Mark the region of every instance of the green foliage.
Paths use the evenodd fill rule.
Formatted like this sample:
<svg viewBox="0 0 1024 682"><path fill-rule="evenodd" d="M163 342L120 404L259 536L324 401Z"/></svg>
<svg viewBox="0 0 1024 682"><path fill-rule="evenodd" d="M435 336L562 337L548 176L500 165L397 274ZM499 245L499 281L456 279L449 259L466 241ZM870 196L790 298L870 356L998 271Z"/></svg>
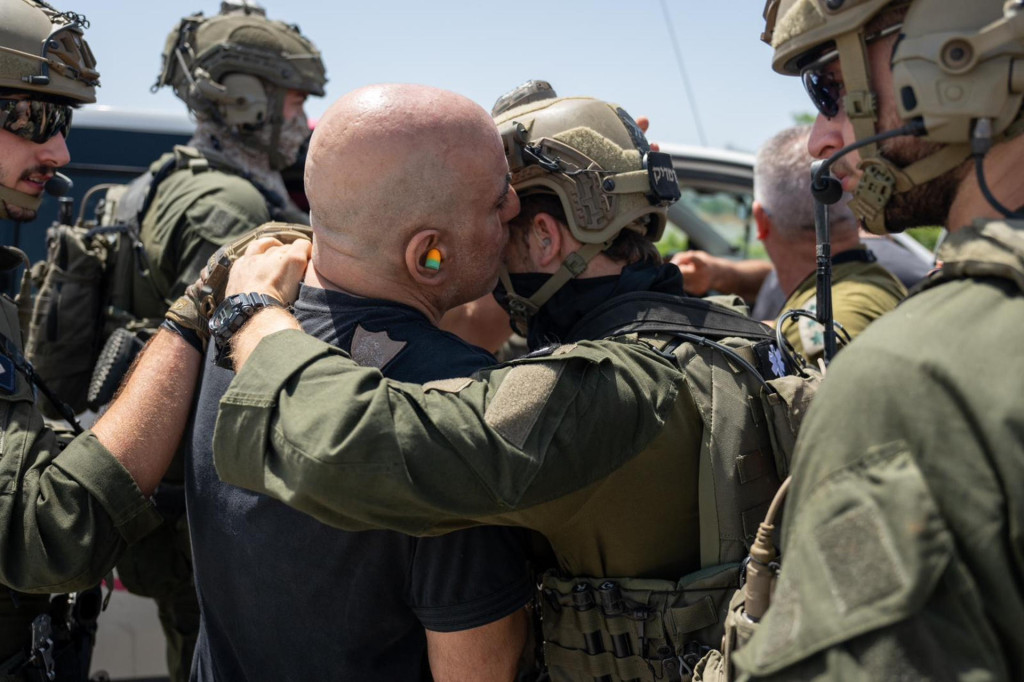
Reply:
<svg viewBox="0 0 1024 682"><path fill-rule="evenodd" d="M687 235L679 228L672 223L668 223L661 238L656 244L659 253L664 257L672 253L688 250L689 246Z"/></svg>
<svg viewBox="0 0 1024 682"><path fill-rule="evenodd" d="M941 227L919 227L906 230L907 234L914 238L929 250L934 251L943 230Z"/></svg>
<svg viewBox="0 0 1024 682"><path fill-rule="evenodd" d="M812 125L817 117L814 114L805 112L792 113L794 124L799 125Z"/></svg>

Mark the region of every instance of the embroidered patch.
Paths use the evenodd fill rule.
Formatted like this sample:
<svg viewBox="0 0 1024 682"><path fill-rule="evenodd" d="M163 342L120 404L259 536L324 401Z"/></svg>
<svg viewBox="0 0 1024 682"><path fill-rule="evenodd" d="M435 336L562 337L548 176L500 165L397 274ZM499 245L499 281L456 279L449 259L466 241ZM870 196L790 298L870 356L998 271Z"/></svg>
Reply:
<svg viewBox="0 0 1024 682"><path fill-rule="evenodd" d="M564 367L564 363L558 363L556 367L549 364L531 363L516 366L507 374L485 412L485 421L503 437L518 448L522 448L547 402Z"/></svg>
<svg viewBox="0 0 1024 682"><path fill-rule="evenodd" d="M354 333L351 345L351 356L359 365L381 369L397 356L407 344L403 341L393 341L386 332L369 332L359 325Z"/></svg>
<svg viewBox="0 0 1024 682"><path fill-rule="evenodd" d="M423 390L435 390L450 393L458 393L473 383L473 379L466 377L456 377L447 379L431 381L423 385Z"/></svg>
<svg viewBox="0 0 1024 682"><path fill-rule="evenodd" d="M824 327L815 320L810 318L800 317L797 322L800 338L804 349L804 353L808 356L814 355L823 352L824 348ZM816 302L812 301L805 307L809 312L816 313Z"/></svg>
<svg viewBox="0 0 1024 682"><path fill-rule="evenodd" d="M12 360L4 355L0 355L0 392L9 395L14 394L16 387L16 375L14 365Z"/></svg>

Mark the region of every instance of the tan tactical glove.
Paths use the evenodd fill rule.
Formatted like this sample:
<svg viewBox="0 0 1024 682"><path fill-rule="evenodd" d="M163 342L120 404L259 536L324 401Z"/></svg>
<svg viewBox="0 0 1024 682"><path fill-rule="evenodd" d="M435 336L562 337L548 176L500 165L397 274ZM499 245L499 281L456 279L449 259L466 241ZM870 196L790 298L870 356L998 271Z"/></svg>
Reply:
<svg viewBox="0 0 1024 682"><path fill-rule="evenodd" d="M188 287L183 295L177 299L166 313L167 326L191 342L185 334L181 334L181 329L193 332L201 342L200 353L209 340L209 318L223 299L231 265L243 254L250 243L258 239L273 238L285 244L301 239L311 240L312 232L309 227L292 223L270 222L257 228L235 241L218 249L209 259L198 280Z"/></svg>

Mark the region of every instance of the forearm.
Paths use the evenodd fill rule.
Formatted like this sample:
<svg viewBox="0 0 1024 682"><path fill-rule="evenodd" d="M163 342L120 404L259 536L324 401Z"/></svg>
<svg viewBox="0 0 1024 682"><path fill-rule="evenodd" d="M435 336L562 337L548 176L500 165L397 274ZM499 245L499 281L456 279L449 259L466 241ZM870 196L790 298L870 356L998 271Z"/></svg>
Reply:
<svg viewBox="0 0 1024 682"><path fill-rule="evenodd" d="M166 330L161 330L146 347L113 404L94 426L93 433L131 475L144 494L150 495L156 488L177 449L187 424L201 361L201 355L179 336Z"/></svg>
<svg viewBox="0 0 1024 682"><path fill-rule="evenodd" d="M713 274L711 288L724 293L735 294L747 301L752 301L756 298L762 284L772 269L771 261L754 260L734 261L723 260L723 266L713 270Z"/></svg>

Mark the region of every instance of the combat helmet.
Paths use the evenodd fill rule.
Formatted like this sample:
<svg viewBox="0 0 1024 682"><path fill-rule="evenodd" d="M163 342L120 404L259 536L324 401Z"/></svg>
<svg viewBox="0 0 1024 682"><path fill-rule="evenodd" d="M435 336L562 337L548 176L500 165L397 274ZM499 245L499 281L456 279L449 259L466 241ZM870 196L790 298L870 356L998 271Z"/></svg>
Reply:
<svg viewBox="0 0 1024 682"><path fill-rule="evenodd" d="M670 155L652 151L644 133L626 111L614 104L587 97L559 97L545 81L531 81L499 99L492 111L502 139L511 174L511 185L522 199L536 193L558 196L570 231L583 246L564 260L560 268L529 300L515 294L507 271L502 271L502 283L508 295L511 312L517 324L532 315L566 282L582 273L597 254L611 246L622 230L632 230L656 242L665 228L667 207L679 199L680 191Z"/></svg>
<svg viewBox="0 0 1024 682"><path fill-rule="evenodd" d="M59 105L95 103L95 88L100 84L94 56L83 36L83 29L89 26L87 19L78 13L58 11L48 4L37 0L0 0L0 92L16 92L28 94L31 99L48 101ZM43 197L26 194L7 187L0 187L0 218L8 218L4 203L35 211L39 206ZM70 108L60 115L64 126L70 125Z"/></svg>
<svg viewBox="0 0 1024 682"><path fill-rule="evenodd" d="M268 153L273 168L280 169L293 162L278 151L281 128L284 123L283 107L286 92L291 89L322 97L326 80L324 66L317 48L302 35L298 26L267 19L263 8L247 0L222 1L220 14L206 18L201 12L185 18L168 36L162 57L162 69L152 90L168 85L200 120L211 120L233 132L247 145ZM270 125L269 143L261 140L259 132Z"/></svg>
<svg viewBox="0 0 1024 682"><path fill-rule="evenodd" d="M819 110L829 116L821 84L816 81L815 70L831 59L840 58L844 90L841 105L850 119L859 145L878 134L877 94L871 82L867 52L871 40L897 31L900 35L892 55L893 98L900 118L908 125L907 132L941 145L938 150L902 169L879 155L877 145L867 141L861 149L863 174L849 206L873 233L886 233L884 209L892 195L923 184L962 163L972 155L984 154L992 143L1021 132L1021 109L1024 87L1024 2L1015 0L767 0L764 13L767 28L761 38L774 48L773 68L784 75L800 75ZM906 8L902 22L887 26L871 26L873 20L888 8Z"/></svg>

